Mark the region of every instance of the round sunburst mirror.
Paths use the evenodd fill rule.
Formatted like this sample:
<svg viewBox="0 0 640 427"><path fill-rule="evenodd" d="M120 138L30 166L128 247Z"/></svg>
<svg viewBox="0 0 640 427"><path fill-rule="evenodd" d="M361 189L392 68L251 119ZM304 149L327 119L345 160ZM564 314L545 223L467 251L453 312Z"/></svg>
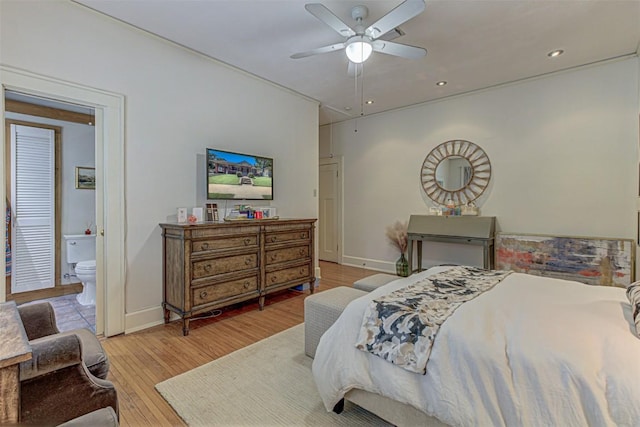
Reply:
<svg viewBox="0 0 640 427"><path fill-rule="evenodd" d="M462 206L474 201L484 192L488 185L491 177L491 165L488 157L482 148L472 142L464 140L451 140L443 143L434 148L426 157L421 167L421 184L428 197L438 204L443 205L450 199L457 206Z"/></svg>

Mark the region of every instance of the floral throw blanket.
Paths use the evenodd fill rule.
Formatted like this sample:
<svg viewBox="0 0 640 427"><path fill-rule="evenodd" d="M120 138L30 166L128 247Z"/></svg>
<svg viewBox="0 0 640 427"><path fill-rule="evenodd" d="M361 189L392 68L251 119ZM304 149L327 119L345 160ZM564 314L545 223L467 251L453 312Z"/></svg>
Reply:
<svg viewBox="0 0 640 427"><path fill-rule="evenodd" d="M365 312L356 347L361 350L369 352L409 371L424 374L434 340L441 325L461 304L474 298L493 287L511 273L507 271L492 271L466 266L457 266L371 301Z"/></svg>

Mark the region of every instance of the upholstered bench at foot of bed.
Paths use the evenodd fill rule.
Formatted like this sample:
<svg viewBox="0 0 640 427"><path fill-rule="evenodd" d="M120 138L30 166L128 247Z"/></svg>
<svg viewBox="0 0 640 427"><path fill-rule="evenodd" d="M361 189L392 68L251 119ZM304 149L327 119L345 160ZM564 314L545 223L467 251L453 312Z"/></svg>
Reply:
<svg viewBox="0 0 640 427"><path fill-rule="evenodd" d="M305 346L305 355L314 358L317 346L321 337L324 333L337 319L348 304L357 298L366 294L367 292L349 287L341 286L307 296L304 301Z"/></svg>
<svg viewBox="0 0 640 427"><path fill-rule="evenodd" d="M367 292L370 292L399 278L398 276L384 273L374 274L374 275L363 278L353 283L353 287Z"/></svg>

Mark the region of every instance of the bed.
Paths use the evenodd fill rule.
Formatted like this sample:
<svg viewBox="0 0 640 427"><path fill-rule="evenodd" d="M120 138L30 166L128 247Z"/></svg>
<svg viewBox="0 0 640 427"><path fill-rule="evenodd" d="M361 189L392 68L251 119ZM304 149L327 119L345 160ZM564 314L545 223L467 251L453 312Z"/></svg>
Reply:
<svg viewBox="0 0 640 427"><path fill-rule="evenodd" d="M444 271L452 267L435 267L428 270L394 281L351 302L333 325L320 339L312 369L318 389L327 410L333 410L345 397L393 422L387 414L400 411L414 421L395 421L399 424L415 422L454 425L640 425L640 340L637 336L631 306L623 288L593 286L570 281L513 273L487 291L458 307L438 330L424 374L410 372L375 355L355 348L366 309L372 300Z"/></svg>

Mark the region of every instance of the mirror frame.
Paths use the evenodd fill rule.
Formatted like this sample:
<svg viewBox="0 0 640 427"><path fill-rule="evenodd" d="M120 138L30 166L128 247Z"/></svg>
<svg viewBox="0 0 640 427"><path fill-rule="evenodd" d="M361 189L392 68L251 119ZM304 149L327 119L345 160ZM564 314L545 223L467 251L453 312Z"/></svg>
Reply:
<svg viewBox="0 0 640 427"><path fill-rule="evenodd" d="M457 207L473 202L482 195L489 183L491 176L491 164L489 158L482 148L472 142L464 140L451 140L443 143L434 148L426 157L421 168L421 186L429 198L438 204L445 205L447 200L451 199ZM456 190L448 190L442 187L436 180L436 169L442 161L453 156L458 156L464 158L470 163L472 170L471 178L465 186Z"/></svg>

